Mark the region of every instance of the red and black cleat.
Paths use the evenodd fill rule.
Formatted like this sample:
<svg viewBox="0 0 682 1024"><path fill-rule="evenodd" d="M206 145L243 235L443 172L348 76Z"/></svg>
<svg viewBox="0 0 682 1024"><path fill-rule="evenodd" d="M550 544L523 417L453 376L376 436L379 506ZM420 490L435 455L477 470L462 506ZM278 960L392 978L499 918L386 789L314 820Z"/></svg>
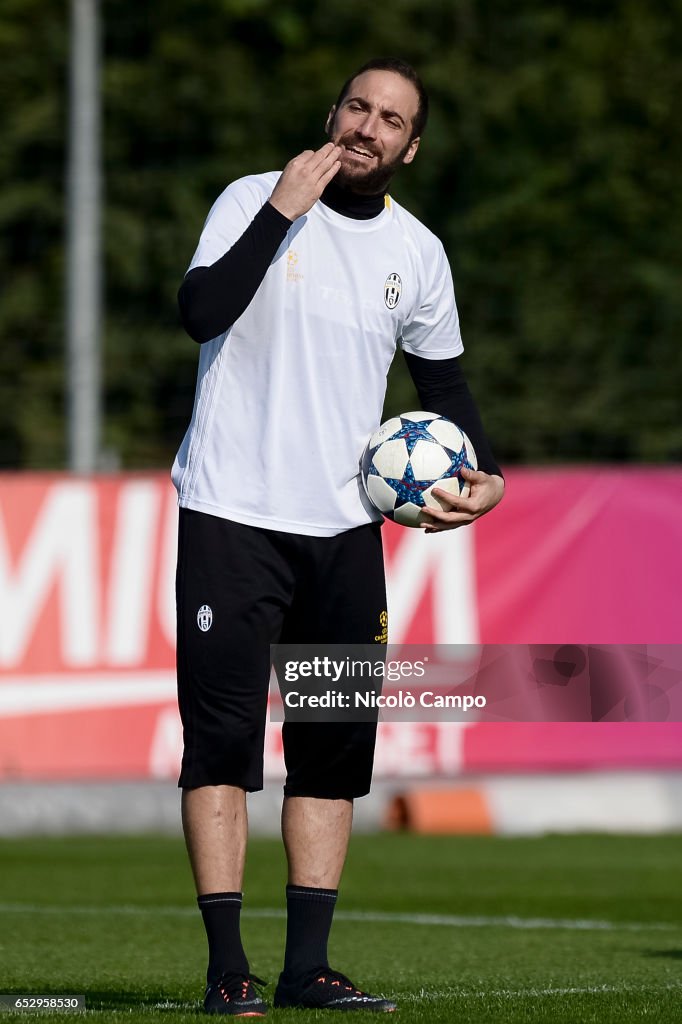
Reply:
<svg viewBox="0 0 682 1024"><path fill-rule="evenodd" d="M207 986L204 1001L204 1009L207 1014L225 1014L246 1017L262 1017L266 1015L268 1007L256 990L255 985L264 986L264 982L254 976L248 976L241 974L226 974L217 982Z"/></svg>
<svg viewBox="0 0 682 1024"><path fill-rule="evenodd" d="M395 1003L383 997L369 994L359 989L342 973L326 967L318 970L302 979L292 982L286 982L281 975L274 996L274 1007L279 1008L294 1007L316 1009L326 1009L349 1012L359 1010L381 1012L394 1012L397 1008Z"/></svg>

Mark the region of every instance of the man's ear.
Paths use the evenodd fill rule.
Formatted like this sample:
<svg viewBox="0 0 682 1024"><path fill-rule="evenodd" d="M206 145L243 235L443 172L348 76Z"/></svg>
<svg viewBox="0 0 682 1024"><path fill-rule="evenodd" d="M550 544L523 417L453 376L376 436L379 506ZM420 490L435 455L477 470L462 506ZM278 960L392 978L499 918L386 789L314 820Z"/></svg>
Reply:
<svg viewBox="0 0 682 1024"><path fill-rule="evenodd" d="M406 153L404 157L402 162L405 164L410 164L413 160L416 154L420 141L420 137L416 137L411 141Z"/></svg>
<svg viewBox="0 0 682 1024"><path fill-rule="evenodd" d="M332 106L329 112L325 125L325 133L330 136L334 118L336 111L336 106Z"/></svg>

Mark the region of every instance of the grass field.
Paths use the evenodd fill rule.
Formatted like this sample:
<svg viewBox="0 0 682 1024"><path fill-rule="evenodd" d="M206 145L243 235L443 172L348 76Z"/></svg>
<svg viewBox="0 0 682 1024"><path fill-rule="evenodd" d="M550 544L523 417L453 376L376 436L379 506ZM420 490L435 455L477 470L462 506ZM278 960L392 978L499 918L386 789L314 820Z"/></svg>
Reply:
<svg viewBox="0 0 682 1024"><path fill-rule="evenodd" d="M401 1022L529 1022L621 1024L632 1021L673 1022L682 1020L682 837L552 836L534 839L490 838L426 838L403 835L356 836L346 870L331 943L332 962L364 987L397 997ZM205 966L204 937L181 841L167 837L9 840L0 842L0 993L85 994L90 1017L97 1022L197 1021ZM254 972L268 979L271 996L279 969L284 933L282 908L285 873L280 843L259 838L250 844L243 933ZM281 1024L304 1024L331 1014L289 1010L269 1014ZM59 1013L59 1021L83 1022L83 1015Z"/></svg>

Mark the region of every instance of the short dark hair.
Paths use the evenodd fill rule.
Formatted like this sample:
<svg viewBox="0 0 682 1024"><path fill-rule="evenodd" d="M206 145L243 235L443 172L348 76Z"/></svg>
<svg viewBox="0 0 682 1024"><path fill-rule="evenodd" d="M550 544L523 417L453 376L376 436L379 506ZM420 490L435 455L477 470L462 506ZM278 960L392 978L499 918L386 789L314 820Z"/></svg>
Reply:
<svg viewBox="0 0 682 1024"><path fill-rule="evenodd" d="M429 102L427 93L419 76L413 67L406 62L398 58L387 57L389 58L376 58L369 61L348 78L341 90L334 109L338 110L349 90L352 83L359 75L373 70L388 71L398 74L413 84L418 96L418 109L413 121L411 139L421 136L427 123Z"/></svg>

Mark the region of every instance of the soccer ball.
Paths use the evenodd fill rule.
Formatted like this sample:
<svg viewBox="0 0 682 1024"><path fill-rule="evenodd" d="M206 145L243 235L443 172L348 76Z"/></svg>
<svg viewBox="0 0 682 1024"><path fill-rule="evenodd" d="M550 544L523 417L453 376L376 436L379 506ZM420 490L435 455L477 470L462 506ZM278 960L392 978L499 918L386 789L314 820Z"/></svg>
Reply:
<svg viewBox="0 0 682 1024"><path fill-rule="evenodd" d="M361 475L365 491L371 503L386 517L404 526L415 527L431 520L420 511L426 505L448 509L431 491L433 486L441 487L454 495L468 496L470 485L459 475L463 468L477 469L477 459L472 445L465 433L449 419L430 412L413 411L389 419L372 435L361 459Z"/></svg>

